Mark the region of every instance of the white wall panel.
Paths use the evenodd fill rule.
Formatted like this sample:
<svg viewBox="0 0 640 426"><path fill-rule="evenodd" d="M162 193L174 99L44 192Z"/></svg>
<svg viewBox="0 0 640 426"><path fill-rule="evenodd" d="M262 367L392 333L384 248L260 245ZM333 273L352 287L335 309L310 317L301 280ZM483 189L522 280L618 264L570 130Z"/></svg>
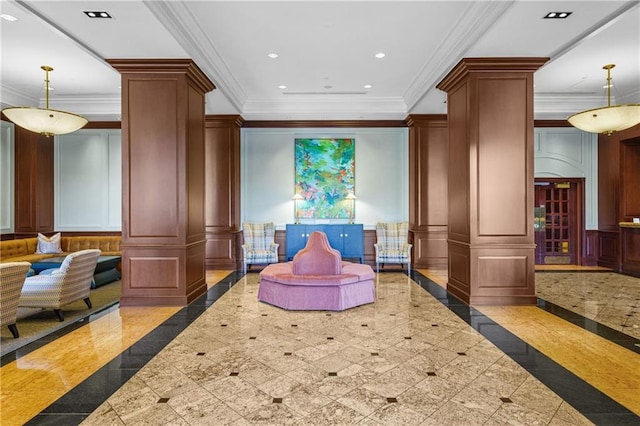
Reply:
<svg viewBox="0 0 640 426"><path fill-rule="evenodd" d="M54 158L55 198L55 230L60 231L105 231L120 230L121 188L120 130L81 130L73 133L56 137Z"/></svg>
<svg viewBox="0 0 640 426"><path fill-rule="evenodd" d="M408 149L407 128L382 129L378 128L314 129L252 129L242 129L241 191L242 221L249 222L274 221L279 229L294 221L294 206L292 198L294 194L294 139L299 138L355 138L355 192L357 197L354 222L364 224L365 228L373 228L378 221L408 221Z"/></svg>
<svg viewBox="0 0 640 426"><path fill-rule="evenodd" d="M0 233L13 233L14 229L14 166L15 162L14 149L14 124L9 122L1 121L0 134Z"/></svg>

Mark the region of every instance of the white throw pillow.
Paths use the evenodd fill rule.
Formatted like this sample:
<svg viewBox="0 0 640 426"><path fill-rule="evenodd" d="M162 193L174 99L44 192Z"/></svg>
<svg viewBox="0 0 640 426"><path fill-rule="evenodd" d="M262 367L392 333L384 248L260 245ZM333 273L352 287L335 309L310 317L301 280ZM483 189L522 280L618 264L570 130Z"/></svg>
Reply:
<svg viewBox="0 0 640 426"><path fill-rule="evenodd" d="M49 238L38 232L38 241L37 245L36 254L58 254L62 253L61 244L61 237L60 232L50 237Z"/></svg>

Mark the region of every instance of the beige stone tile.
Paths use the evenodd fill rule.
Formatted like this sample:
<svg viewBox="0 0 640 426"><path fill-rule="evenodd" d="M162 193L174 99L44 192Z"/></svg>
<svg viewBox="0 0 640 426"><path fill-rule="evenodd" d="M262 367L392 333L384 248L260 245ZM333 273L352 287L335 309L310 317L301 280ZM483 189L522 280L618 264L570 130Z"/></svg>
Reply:
<svg viewBox="0 0 640 426"><path fill-rule="evenodd" d="M282 403L273 403L259 408L259 409L245 417L248 422L253 425L291 425L296 424L300 420L302 416Z"/></svg>
<svg viewBox="0 0 640 426"><path fill-rule="evenodd" d="M355 425L365 418L354 410L336 401L334 401L312 412L299 421L300 425L320 426L349 425Z"/></svg>
<svg viewBox="0 0 640 426"><path fill-rule="evenodd" d="M377 409L387 404L387 400L378 394L362 388L357 388L337 399L337 401L346 406L351 408L364 416L368 416Z"/></svg>

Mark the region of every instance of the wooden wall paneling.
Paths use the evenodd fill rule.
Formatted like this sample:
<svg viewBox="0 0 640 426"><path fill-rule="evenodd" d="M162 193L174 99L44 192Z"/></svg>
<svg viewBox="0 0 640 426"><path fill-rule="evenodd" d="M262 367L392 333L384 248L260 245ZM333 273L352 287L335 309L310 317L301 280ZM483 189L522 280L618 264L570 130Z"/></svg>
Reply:
<svg viewBox="0 0 640 426"><path fill-rule="evenodd" d="M614 231L598 230L597 257L597 265L609 268L618 271L620 270L620 235L619 231Z"/></svg>
<svg viewBox="0 0 640 426"><path fill-rule="evenodd" d="M614 133L612 136L598 135L598 230L618 230L618 224L620 220L620 145L618 135Z"/></svg>
<svg viewBox="0 0 640 426"><path fill-rule="evenodd" d="M412 244L413 268L445 268L447 263L448 184L449 154L449 132L446 115L410 115L406 121L409 128L409 219Z"/></svg>
<svg viewBox="0 0 640 426"><path fill-rule="evenodd" d="M370 229L368 230L364 230L364 263L373 266L376 264L375 257L375 249L374 245L377 241L377 238L375 229Z"/></svg>
<svg viewBox="0 0 640 426"><path fill-rule="evenodd" d="M448 93L449 147L449 233L449 276L448 289L469 304L536 304L534 268L533 197L534 178L533 149L533 73L549 58L468 58L461 61L436 87Z"/></svg>
<svg viewBox="0 0 640 426"><path fill-rule="evenodd" d="M625 182L628 177L633 182L637 177L637 171L631 170L626 170L635 153L631 153L632 157L625 162L625 143L635 144L640 136L640 124L629 129L609 135L598 135L598 250L597 265L620 270L622 262L620 244L621 244L619 223L632 220L629 216L625 219L625 213L628 213L627 200L630 200L630 207L633 211L635 205L640 193L640 187L631 185Z"/></svg>
<svg viewBox="0 0 640 426"><path fill-rule="evenodd" d="M240 217L240 130L243 123L241 117L234 115L208 115L205 119L205 201L206 263L207 268L226 268L239 269L242 261L241 256L241 249L242 239Z"/></svg>
<svg viewBox="0 0 640 426"><path fill-rule="evenodd" d="M632 222L634 217L640 219L640 137L622 140L620 145L621 151L621 171L621 213L620 222Z"/></svg>
<svg viewBox="0 0 640 426"><path fill-rule="evenodd" d="M622 227L620 235L621 237L621 269L623 273L640 277L640 227Z"/></svg>
<svg viewBox="0 0 640 426"><path fill-rule="evenodd" d="M22 233L33 235L38 232L46 233L54 231L54 201L53 146L53 138L48 138L15 126L15 219L14 230L16 234Z"/></svg>
<svg viewBox="0 0 640 426"><path fill-rule="evenodd" d="M204 94L216 88L191 59L112 59L107 61L122 75L122 195L123 199L122 256L122 293L120 301L122 306L141 305L186 305L206 291L205 268L204 192L205 186Z"/></svg>
<svg viewBox="0 0 640 426"><path fill-rule="evenodd" d="M582 265L587 266L593 266L597 265L599 248L598 250L598 230L586 230L584 236L583 254L582 261Z"/></svg>

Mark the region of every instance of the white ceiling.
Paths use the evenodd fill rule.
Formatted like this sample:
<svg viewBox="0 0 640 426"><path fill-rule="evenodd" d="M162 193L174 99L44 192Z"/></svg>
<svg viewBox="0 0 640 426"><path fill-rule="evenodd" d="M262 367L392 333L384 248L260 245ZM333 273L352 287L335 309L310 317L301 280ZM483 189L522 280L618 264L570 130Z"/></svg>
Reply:
<svg viewBox="0 0 640 426"><path fill-rule="evenodd" d="M52 65L50 107L82 114L93 120L119 119L120 105L119 75L104 59L127 58L192 58L218 88L207 96L206 114L240 114L247 120L303 120L403 119L409 114L446 113L445 94L434 87L463 57L551 57L550 61L535 74L535 115L537 119L563 119L574 112L606 104L604 64L617 64L612 73L614 103L640 103L640 1L246 1L114 0L26 1L0 0L0 13L14 15L18 22L1 21L0 103L2 107L44 105L45 92L41 65ZM541 19L550 11L573 11L568 20ZM113 19L89 19L82 11L107 11ZM266 57L271 51L280 54L276 60ZM387 54L380 60L373 56L379 51Z"/></svg>

